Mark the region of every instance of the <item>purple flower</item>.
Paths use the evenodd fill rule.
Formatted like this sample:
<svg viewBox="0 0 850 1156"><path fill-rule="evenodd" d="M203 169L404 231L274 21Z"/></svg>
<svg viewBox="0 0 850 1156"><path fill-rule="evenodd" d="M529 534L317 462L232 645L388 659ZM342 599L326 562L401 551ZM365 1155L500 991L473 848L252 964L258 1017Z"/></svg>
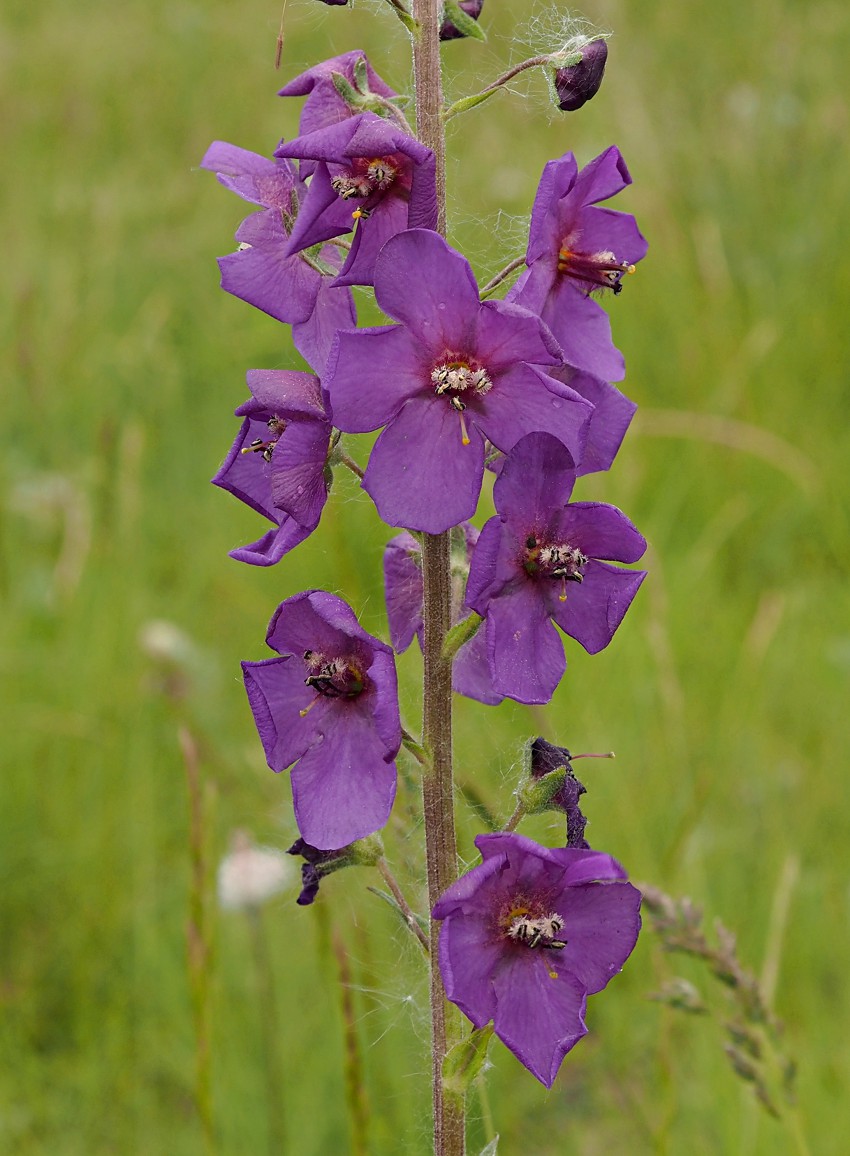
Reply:
<svg viewBox="0 0 850 1156"><path fill-rule="evenodd" d="M414 138L374 113L366 112L289 142L280 147L278 155L318 161L305 202L291 235L289 250L293 253L355 229L348 256L335 285L371 284L377 254L389 238L410 227L434 228L437 217L434 154Z"/></svg>
<svg viewBox="0 0 850 1156"><path fill-rule="evenodd" d="M560 810L565 814L567 825L566 847L589 849L589 845L583 836L588 821L581 811L579 804L580 797L586 793L586 789L573 772L570 750L552 744L538 736L530 745L530 769L532 778L539 779L561 768L565 768L567 773L563 785L549 800L549 809Z"/></svg>
<svg viewBox="0 0 850 1156"><path fill-rule="evenodd" d="M418 638L421 648L423 640L423 588L421 546L411 534L403 532L392 539L386 546L383 559L386 602L391 642L397 653L401 653L409 647L414 637ZM480 628L474 636L459 649L453 663L453 689L458 693L490 705L500 703L504 696L494 691L487 654L485 633ZM471 557L479 531L466 521L452 530L451 545L453 584L452 624L470 612L463 604L462 592Z"/></svg>
<svg viewBox="0 0 850 1156"><path fill-rule="evenodd" d="M352 110L337 90L333 81L334 72L339 74L354 88L365 96L370 93L385 98L394 97L395 93L374 70L362 50L357 49L319 63L291 81L277 94L284 97L294 97L307 96L299 122L299 132L302 136L345 120L353 115ZM365 66L366 84L362 87L358 85L354 67L361 73ZM306 169L302 165L302 173L306 175Z"/></svg>
<svg viewBox="0 0 850 1156"><path fill-rule="evenodd" d="M327 498L327 461L332 428L318 379L310 374L292 371L251 370L246 377L253 397L235 411L245 419L225 462L212 480L266 517L276 525L254 544L231 551L231 557L256 565L272 565L311 534L317 525Z"/></svg>
<svg viewBox="0 0 850 1156"><path fill-rule="evenodd" d="M395 665L392 648L362 630L351 608L338 597L313 589L283 601L272 618L265 641L280 657L242 664L246 690L269 766L278 773L295 762L291 777L296 821L303 839L318 850L339 849L376 831L387 822L396 791L395 757L401 742Z"/></svg>
<svg viewBox="0 0 850 1156"><path fill-rule="evenodd" d="M439 964L447 995L479 1029L492 1020L497 1036L544 1085L551 1088L564 1056L587 1031L584 1020L586 997L602 990L623 965L635 945L640 927L640 895L616 860L600 852L573 848L547 849L518 834L490 834L475 839L484 861L453 884L434 906L433 917L444 920L439 943Z"/></svg>
<svg viewBox="0 0 850 1156"><path fill-rule="evenodd" d="M526 261L529 267L507 297L540 315L562 346L566 362L606 381L620 381L624 375L623 357L611 342L609 317L588 294L607 288L618 294L622 279L645 254L648 247L632 216L594 206L630 185L632 179L617 148L612 146L579 171L572 152L546 164L534 202Z"/></svg>
<svg viewBox="0 0 850 1156"><path fill-rule="evenodd" d="M401 325L340 332L328 362L327 384L338 429L362 433L387 425L374 446L363 482L386 523L437 534L474 515L484 469L485 439L506 453L529 431L548 429L564 442L576 461L581 459L592 405L538 367L561 364L560 352L545 325L527 310L499 301L481 302L470 264L436 233L414 229L393 238L385 245L375 266L375 292L378 306Z"/></svg>
<svg viewBox="0 0 850 1156"><path fill-rule="evenodd" d="M604 38L598 38L586 44L581 50L581 60L577 63L564 68L556 69L553 80L559 107L562 111L574 111L579 109L597 93L602 83L608 52L607 44Z"/></svg>
<svg viewBox="0 0 850 1156"><path fill-rule="evenodd" d="M484 0L459 0L458 6L463 13L474 21L478 20L483 7ZM441 24L439 32L439 40L444 41L464 37L466 34L455 26L450 19L446 18Z"/></svg>
<svg viewBox="0 0 850 1156"><path fill-rule="evenodd" d="M630 563L639 560L646 548L645 539L619 509L606 504L590 502L568 503L576 475L569 453L552 434L536 433L523 438L508 457L493 489L497 514L483 528L472 559L465 602L486 619L488 653L495 690L524 703L548 703L566 667L563 646L551 620L592 654L606 648L646 574L610 565L601 558Z"/></svg>
<svg viewBox="0 0 850 1156"><path fill-rule="evenodd" d="M328 269L326 276L303 256L289 253L290 234L307 189L291 161L271 160L228 143L217 141L210 146L200 166L216 173L220 183L244 199L263 208L243 221L236 232L239 250L218 259L222 288L284 323L293 325L296 344L313 365L318 342L312 335L317 328L341 327L355 322L350 291L330 286L341 264L336 252L326 246L321 256Z"/></svg>

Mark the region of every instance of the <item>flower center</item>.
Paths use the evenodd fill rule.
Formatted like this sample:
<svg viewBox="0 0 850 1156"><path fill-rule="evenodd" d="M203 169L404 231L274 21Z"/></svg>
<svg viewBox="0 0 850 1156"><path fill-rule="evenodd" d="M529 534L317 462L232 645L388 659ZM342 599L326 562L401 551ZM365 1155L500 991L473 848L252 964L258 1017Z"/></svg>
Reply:
<svg viewBox="0 0 850 1156"><path fill-rule="evenodd" d="M266 462L270 462L275 447L286 427L286 420L274 416L267 421L267 425L270 431L274 436L267 440L260 438L255 438L248 446L244 446L241 450L241 454L252 453L260 453Z"/></svg>
<svg viewBox="0 0 850 1156"><path fill-rule="evenodd" d="M564 927L564 920L558 913L553 912L534 918L527 909L519 908L510 912L510 922L505 931L505 936L515 942L531 949L541 948L551 950L563 950L569 941L558 938Z"/></svg>
<svg viewBox="0 0 850 1156"><path fill-rule="evenodd" d="M558 272L589 285L587 292L591 292L595 288L611 289L615 295L622 291L622 275L635 273L635 266L627 262L618 262L613 252L607 251L590 254L575 251L569 247L569 242L565 241L559 251L558 258Z"/></svg>
<svg viewBox="0 0 850 1156"><path fill-rule="evenodd" d="M434 366L431 372L430 379L437 397L445 397L449 403L459 414L463 444L467 446L470 442L463 413L467 407L466 399L483 396L491 390L493 383L486 369L473 359L448 354Z"/></svg>
<svg viewBox="0 0 850 1156"><path fill-rule="evenodd" d="M303 657L308 674L304 681L306 685L313 688L319 696L327 698L354 698L364 690L364 680L361 671L349 660L341 658L328 658L318 651L306 650Z"/></svg>
<svg viewBox="0 0 850 1156"><path fill-rule="evenodd" d="M559 597L560 601L566 601L566 581L582 583L583 579L583 570L589 558L577 547L564 543L545 543L532 534L527 537L524 547L523 567L528 575L561 581L562 591Z"/></svg>
<svg viewBox="0 0 850 1156"><path fill-rule="evenodd" d="M385 157L355 158L351 163L351 167L338 173L331 181L332 188L344 201L365 200L376 194L386 192L399 175L400 166L394 155ZM371 210L358 206L352 214L355 220L367 219Z"/></svg>

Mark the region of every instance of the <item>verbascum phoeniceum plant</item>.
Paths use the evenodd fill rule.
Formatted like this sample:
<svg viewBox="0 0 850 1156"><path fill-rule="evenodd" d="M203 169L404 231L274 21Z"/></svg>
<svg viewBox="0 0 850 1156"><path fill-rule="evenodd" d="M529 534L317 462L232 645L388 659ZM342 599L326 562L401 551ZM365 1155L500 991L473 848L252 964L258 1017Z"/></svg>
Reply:
<svg viewBox="0 0 850 1156"><path fill-rule="evenodd" d="M329 874L354 863L376 867L429 961L435 1153L454 1156L465 1151L465 1091L482 1068L493 1034L548 1088L567 1054L585 1033L586 1002L622 969L638 938L640 895L612 855L588 845L571 751L540 738L529 741L512 817L501 831L481 832L474 841L481 861L459 876L453 804L452 715L454 693L484 702L549 703L566 670L563 634L593 655L610 644L646 574L637 568L647 543L625 514L609 504L576 499L583 475L611 468L636 407L616 386L625 369L597 294L617 294L648 248L632 216L606 205L631 182L625 160L613 145L582 167L570 151L546 162L533 200L527 251L481 287L467 258L446 240L445 121L484 102L524 69L542 68L557 106L572 112L596 94L607 62L605 38L581 34L515 67L481 91L446 107L441 86L440 41L480 35L481 0L388 0L411 35L414 89L412 100L397 96L358 49L322 62L287 83L279 95L304 99L298 134L264 157L225 142L212 143L201 165L255 208L235 233L239 249L219 259L222 288L291 327L294 345L312 370L251 369L239 433L214 481L266 517L272 528L231 555L249 565L274 566L312 534L320 522L334 469L353 470L383 522L394 528L383 558L389 642L368 634L342 596L314 588L285 599L273 613L266 637L272 656L242 663L245 688L268 765L276 773L289 769L298 839L290 851L304 860L299 905L312 905ZM419 773L430 923L412 911L377 835L394 808L399 758L411 759ZM395 659L417 637L424 665L421 735L414 737L400 719ZM545 847L515 830L524 816L549 809L566 816L564 839ZM369 286L387 324L360 328L351 286ZM473 527L486 470L494 473L494 513L480 531ZM378 432L367 463L354 461L343 435Z"/></svg>

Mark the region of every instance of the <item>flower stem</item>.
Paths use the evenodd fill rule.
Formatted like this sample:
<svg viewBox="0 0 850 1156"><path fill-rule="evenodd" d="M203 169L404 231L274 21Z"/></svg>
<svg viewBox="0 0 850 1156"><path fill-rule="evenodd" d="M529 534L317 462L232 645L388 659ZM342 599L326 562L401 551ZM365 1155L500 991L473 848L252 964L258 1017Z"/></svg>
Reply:
<svg viewBox="0 0 850 1156"><path fill-rule="evenodd" d="M444 641L450 627L451 599L450 535L422 535L424 605L423 657L424 661L423 713L423 744L432 762L423 772L423 799L429 908L457 877L457 854L454 824L452 762L452 660L443 656ZM439 35L440 0L414 0L413 15L419 27L413 38L413 57L417 135L436 155L437 231L446 234L445 186L445 136L442 115L442 92ZM432 918L430 928L433 1111L435 1156L463 1156L465 1140L463 1097L447 1093L442 1082L443 1060L448 1050L460 1037L460 1016L447 1001L438 964L438 925Z"/></svg>
<svg viewBox="0 0 850 1156"><path fill-rule="evenodd" d="M388 886L410 929L420 942L426 953L430 950L428 938L423 931L415 914L408 903L386 860L382 859L377 862L378 869Z"/></svg>
<svg viewBox="0 0 850 1156"><path fill-rule="evenodd" d="M515 258L490 280L480 291L479 295L482 300L488 296L512 273L519 268L525 263L525 254Z"/></svg>
<svg viewBox="0 0 850 1156"><path fill-rule="evenodd" d="M551 61L551 56L547 54L527 59L510 69L480 91L468 97L462 98L447 108L443 114L444 123L459 113L465 111L481 103L520 73L530 68L546 65Z"/></svg>

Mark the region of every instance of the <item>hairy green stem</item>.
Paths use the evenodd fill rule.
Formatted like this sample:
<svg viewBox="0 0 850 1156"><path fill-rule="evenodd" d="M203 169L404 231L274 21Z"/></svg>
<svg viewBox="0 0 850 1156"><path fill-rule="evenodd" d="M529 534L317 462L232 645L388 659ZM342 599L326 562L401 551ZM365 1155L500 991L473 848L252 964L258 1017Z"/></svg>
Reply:
<svg viewBox="0 0 850 1156"><path fill-rule="evenodd" d="M423 700L423 744L430 757L430 767L423 768L423 799L429 908L457 878L457 853L454 823L452 759L452 660L443 655L444 642L451 623L450 534L422 535L424 603L423 655L424 675ZM437 231L446 234L445 180L445 143L439 38L440 0L414 0L413 14L419 28L413 39L413 58L417 136L436 155ZM438 925L432 918L430 928L432 1067L435 1156L463 1156L465 1143L464 1098L445 1091L441 1074L446 1053L460 1039L460 1015L447 1001L438 964Z"/></svg>

